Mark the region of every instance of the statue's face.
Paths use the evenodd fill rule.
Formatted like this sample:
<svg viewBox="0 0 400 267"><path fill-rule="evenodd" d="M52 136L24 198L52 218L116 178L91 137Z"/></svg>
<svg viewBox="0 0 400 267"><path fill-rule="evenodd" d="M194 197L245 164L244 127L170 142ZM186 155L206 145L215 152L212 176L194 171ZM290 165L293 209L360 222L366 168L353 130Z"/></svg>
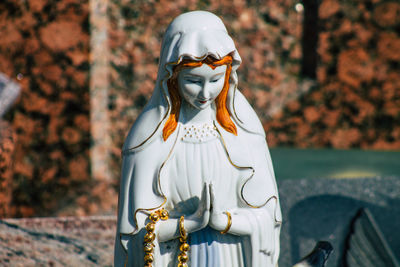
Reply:
<svg viewBox="0 0 400 267"><path fill-rule="evenodd" d="M183 69L179 72L178 77L179 92L182 98L188 103L195 108L201 110L205 109L210 106L220 93L223 88L227 66L225 65L220 66L213 69L206 64L201 65L203 66L192 68L187 68Z"/></svg>

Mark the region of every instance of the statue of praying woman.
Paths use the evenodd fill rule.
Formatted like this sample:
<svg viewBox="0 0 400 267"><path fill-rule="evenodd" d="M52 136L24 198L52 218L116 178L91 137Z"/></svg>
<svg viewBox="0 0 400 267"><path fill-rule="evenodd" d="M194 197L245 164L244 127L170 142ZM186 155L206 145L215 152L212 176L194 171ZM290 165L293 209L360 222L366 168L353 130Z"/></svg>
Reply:
<svg viewBox="0 0 400 267"><path fill-rule="evenodd" d="M118 221L115 248L115 266L149 266L164 267L168 266L215 267L227 266L234 267L260 267L277 266L279 251L279 238L281 223L281 214L277 188L272 164L263 128L255 112L238 89L238 77L236 72L241 63L239 54L221 19L209 12L193 11L181 15L174 19L167 29L163 40L156 85L151 98L129 132L123 147L123 159L119 201Z"/></svg>

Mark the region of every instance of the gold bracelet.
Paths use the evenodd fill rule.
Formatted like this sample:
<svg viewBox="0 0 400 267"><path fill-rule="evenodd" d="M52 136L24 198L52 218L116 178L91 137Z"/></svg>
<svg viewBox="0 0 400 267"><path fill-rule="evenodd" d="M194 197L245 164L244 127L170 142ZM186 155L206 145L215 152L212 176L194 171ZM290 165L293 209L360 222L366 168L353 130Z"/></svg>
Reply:
<svg viewBox="0 0 400 267"><path fill-rule="evenodd" d="M179 222L179 230L181 238L186 238L186 230L184 228L184 216L181 216Z"/></svg>
<svg viewBox="0 0 400 267"><path fill-rule="evenodd" d="M178 267L185 267L189 266L187 264L189 258L187 252L189 251L190 247L188 243L187 242L187 238L188 236L184 227L184 216L182 215L179 220L179 224L180 240L181 243L180 248L181 253L178 256Z"/></svg>
<svg viewBox="0 0 400 267"><path fill-rule="evenodd" d="M232 220L231 213L227 211L223 213L225 213L226 214L228 218L228 222L226 227L223 231L219 232L222 234L226 234L230 229L232 224Z"/></svg>
<svg viewBox="0 0 400 267"><path fill-rule="evenodd" d="M151 267L154 260L153 254L154 248L155 233L154 234L155 229L155 225L157 221L162 220L167 220L169 215L167 210L163 208L160 209L151 213L148 217L150 221L146 226L145 228L147 232L144 237L144 250L145 254L144 259L145 267Z"/></svg>

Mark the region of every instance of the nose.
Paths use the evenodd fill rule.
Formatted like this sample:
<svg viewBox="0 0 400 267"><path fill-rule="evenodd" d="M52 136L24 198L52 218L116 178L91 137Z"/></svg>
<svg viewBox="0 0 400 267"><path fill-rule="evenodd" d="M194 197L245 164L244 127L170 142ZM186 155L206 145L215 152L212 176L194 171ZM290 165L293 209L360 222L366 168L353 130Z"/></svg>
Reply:
<svg viewBox="0 0 400 267"><path fill-rule="evenodd" d="M203 99L209 99L210 97L210 88L211 86L209 82L205 82L203 85L203 87L199 94L199 97Z"/></svg>

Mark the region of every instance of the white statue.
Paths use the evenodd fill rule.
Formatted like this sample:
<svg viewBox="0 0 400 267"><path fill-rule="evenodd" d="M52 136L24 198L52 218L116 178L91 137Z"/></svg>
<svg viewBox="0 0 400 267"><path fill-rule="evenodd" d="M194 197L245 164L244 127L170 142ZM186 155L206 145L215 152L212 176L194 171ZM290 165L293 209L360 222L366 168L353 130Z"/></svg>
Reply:
<svg viewBox="0 0 400 267"><path fill-rule="evenodd" d="M222 21L210 12L195 11L180 15L170 24L164 36L156 85L152 97L132 127L123 147L123 160L115 254L115 266L189 266L193 267L250 266L256 267L277 266L279 251L279 237L281 222L281 214L275 178L263 128L254 111L237 88L238 80L236 71L242 60Z"/></svg>

